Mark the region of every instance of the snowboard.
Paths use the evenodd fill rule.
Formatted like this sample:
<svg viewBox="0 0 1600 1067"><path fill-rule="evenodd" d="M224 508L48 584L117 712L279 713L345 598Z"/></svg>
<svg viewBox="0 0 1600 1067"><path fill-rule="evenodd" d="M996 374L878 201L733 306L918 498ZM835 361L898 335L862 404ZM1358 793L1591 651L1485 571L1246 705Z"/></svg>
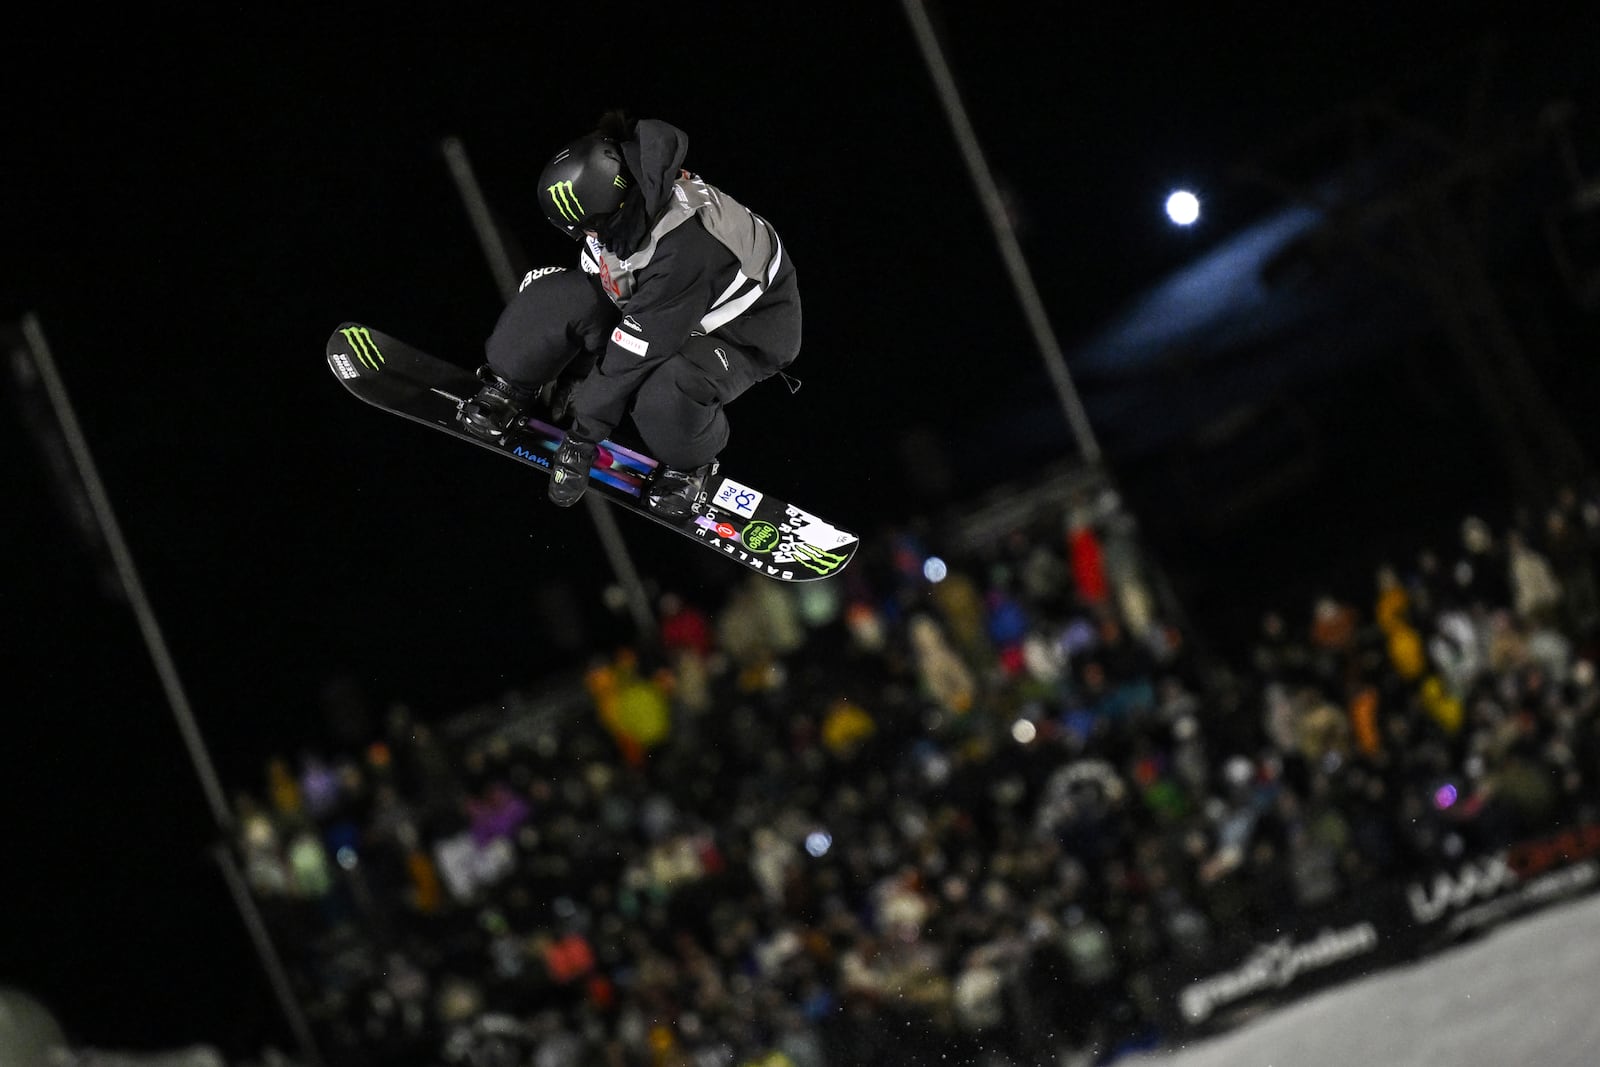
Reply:
<svg viewBox="0 0 1600 1067"><path fill-rule="evenodd" d="M857 535L767 493L716 472L689 516L679 522L654 513L644 501L645 486L659 462L637 450L608 439L600 444L588 489L624 509L638 514L769 578L787 583L813 581L837 575L848 565L860 544ZM480 384L473 371L426 353L381 331L349 321L334 331L327 342L326 359L334 375L350 393L369 404L547 473L564 433L537 404L524 413L498 441L485 440L463 429L456 419L459 408L477 392Z"/></svg>

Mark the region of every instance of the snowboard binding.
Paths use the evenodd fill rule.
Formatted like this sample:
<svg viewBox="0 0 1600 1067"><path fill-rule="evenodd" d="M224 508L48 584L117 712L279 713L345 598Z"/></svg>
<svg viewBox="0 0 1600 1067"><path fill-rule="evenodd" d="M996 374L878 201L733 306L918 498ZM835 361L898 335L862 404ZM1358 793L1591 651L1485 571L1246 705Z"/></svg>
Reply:
<svg viewBox="0 0 1600 1067"><path fill-rule="evenodd" d="M537 397L538 390L511 382L497 375L486 363L478 368L476 374L482 384L477 393L458 407L457 419L464 430L484 440L497 441L510 429L525 407Z"/></svg>
<svg viewBox="0 0 1600 1067"><path fill-rule="evenodd" d="M645 495L646 504L653 512L675 521L681 521L689 517L703 497L707 482L720 468L719 461L715 460L692 470L680 470L663 465L657 468L648 484Z"/></svg>

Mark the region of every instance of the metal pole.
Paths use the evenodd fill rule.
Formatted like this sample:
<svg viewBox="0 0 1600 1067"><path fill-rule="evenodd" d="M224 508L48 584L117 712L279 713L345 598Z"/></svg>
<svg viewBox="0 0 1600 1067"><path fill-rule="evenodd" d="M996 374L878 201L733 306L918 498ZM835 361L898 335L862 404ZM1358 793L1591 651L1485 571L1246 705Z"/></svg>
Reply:
<svg viewBox="0 0 1600 1067"><path fill-rule="evenodd" d="M959 90L921 0L902 0L905 12L995 236L999 249L1079 450L1086 463L1099 467L1101 450L1071 376L1012 225L1002 197L964 107Z"/></svg>
<svg viewBox="0 0 1600 1067"><path fill-rule="evenodd" d="M986 215L1025 316L1083 461L1101 475L1108 487L1113 480L1103 466L1101 450L1021 248L1004 201L962 101L957 82L945 58L935 30L921 0L902 0L902 5ZM1142 548L1138 553L1146 574L1151 575L1168 615L1178 621L1193 638L1199 636L1187 622L1187 614L1163 571ZM1115 529L1111 536L1130 538L1137 543L1130 530ZM1136 521L1119 503L1118 510L1129 523Z"/></svg>
<svg viewBox="0 0 1600 1067"><path fill-rule="evenodd" d="M458 138L450 137L441 141L441 149L483 250L496 286L504 300L508 302L518 291L518 277L502 233L494 220L462 142Z"/></svg>
<svg viewBox="0 0 1600 1067"><path fill-rule="evenodd" d="M462 144L458 138L450 137L442 141L441 148L473 225L503 300L509 302L518 292L518 272L511 261L506 242L494 220ZM609 504L595 493L586 493L583 499L609 562L625 595L636 628L642 640L653 641L656 633L656 621L637 570L629 553Z"/></svg>
<svg viewBox="0 0 1600 1067"><path fill-rule="evenodd" d="M273 961L266 968L269 981L281 1005L294 1005L293 1010L285 1010L287 1021L303 1055L313 1067L322 1067L324 1062L307 1020L299 1008L285 970L278 959L269 931L230 850L225 844L218 842L213 846L213 855L222 873L256 950L262 959Z"/></svg>
<svg viewBox="0 0 1600 1067"><path fill-rule="evenodd" d="M22 329L33 363L53 409L128 602L131 607L209 805L215 824L226 832L232 829L234 820L157 619L144 590L121 530L39 323L30 314L22 320Z"/></svg>
<svg viewBox="0 0 1600 1067"><path fill-rule="evenodd" d="M20 323L32 364L49 399L126 598L131 607L218 829L227 837L236 825L179 675L104 486L39 322L30 314ZM322 1063L308 1025L292 993L283 966L253 907L246 907L248 900L229 856L222 869L288 1022L301 1044L303 1053L314 1065ZM214 845L219 854L226 854L227 847L219 842Z"/></svg>

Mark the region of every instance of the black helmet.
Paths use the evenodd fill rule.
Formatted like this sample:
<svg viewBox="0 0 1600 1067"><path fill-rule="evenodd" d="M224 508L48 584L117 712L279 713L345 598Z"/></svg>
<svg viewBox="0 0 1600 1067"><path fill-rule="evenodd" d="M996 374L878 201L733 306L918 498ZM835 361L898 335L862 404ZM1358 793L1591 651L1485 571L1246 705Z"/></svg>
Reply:
<svg viewBox="0 0 1600 1067"><path fill-rule="evenodd" d="M632 188L632 179L626 168L620 146L616 140L593 133L569 143L546 164L538 180L540 205L551 223L575 239L581 238L581 230L596 228L596 223L617 211Z"/></svg>

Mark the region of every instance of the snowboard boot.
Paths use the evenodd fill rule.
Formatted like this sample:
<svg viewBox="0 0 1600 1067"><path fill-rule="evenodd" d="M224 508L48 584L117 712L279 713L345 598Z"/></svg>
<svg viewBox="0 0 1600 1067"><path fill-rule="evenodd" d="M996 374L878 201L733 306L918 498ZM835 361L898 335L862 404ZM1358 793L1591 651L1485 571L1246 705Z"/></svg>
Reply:
<svg viewBox="0 0 1600 1067"><path fill-rule="evenodd" d="M708 480L719 468L718 461L714 459L701 467L685 471L663 465L657 468L649 484L646 494L646 502L651 511L665 518L675 521L685 520L692 514L703 493Z"/></svg>
<svg viewBox="0 0 1600 1067"><path fill-rule="evenodd" d="M555 453L550 470L550 480L547 490L548 499L559 507L570 507L582 497L587 487L591 467L598 453L598 443L578 438L569 433L565 437Z"/></svg>
<svg viewBox="0 0 1600 1067"><path fill-rule="evenodd" d="M477 376L483 384L474 396L461 405L456 418L463 429L477 437L492 441L498 441L513 424L525 406L537 397L538 389L519 385L497 376L486 363L477 369Z"/></svg>

